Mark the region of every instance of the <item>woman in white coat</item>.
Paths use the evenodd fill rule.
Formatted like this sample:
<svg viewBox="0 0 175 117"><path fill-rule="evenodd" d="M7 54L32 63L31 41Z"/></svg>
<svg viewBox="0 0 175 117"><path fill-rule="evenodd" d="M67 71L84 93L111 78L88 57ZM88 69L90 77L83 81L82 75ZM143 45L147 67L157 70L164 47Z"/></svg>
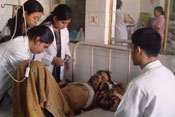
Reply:
<svg viewBox="0 0 175 117"><path fill-rule="evenodd" d="M38 26L31 29L26 33L29 35L25 36L21 36L17 37L14 39L0 44L0 67L0 106L2 106L6 103L9 102L11 95L11 92L12 80L9 74L13 75L16 70L17 65L22 61L31 59L32 54L38 54L45 51L45 49L49 47L53 41L53 35L50 29L46 26ZM9 100L7 100L7 96L8 98Z"/></svg>
<svg viewBox="0 0 175 117"><path fill-rule="evenodd" d="M15 37L24 35L26 31L26 29L31 28L37 25L38 22L43 14L43 8L42 6L38 1L34 0L30 0L26 1L22 7L18 9L17 14L15 17L9 19L6 25L3 29L0 34L0 43L2 43L6 41L10 40L15 30L15 27L16 23L17 23L16 32L14 36ZM28 27L25 27L24 17L25 15L26 25ZM24 11L23 13L23 8L24 7ZM17 21L16 20L17 18Z"/></svg>
<svg viewBox="0 0 175 117"><path fill-rule="evenodd" d="M51 14L51 15L46 18L46 20L44 20L42 24L49 26L49 27L52 31L54 35L54 40L51 46L47 49L46 48L46 52L43 52L45 53L38 56L36 56L36 60L39 60L45 63L48 68L56 80L58 82L64 78L64 73L65 69L67 72L69 69L69 64L67 60L70 58L71 54L70 55L69 42L69 33L67 27L67 26L70 22L71 21L72 13L70 9L67 5L63 4L61 4L57 6Z"/></svg>
<svg viewBox="0 0 175 117"><path fill-rule="evenodd" d="M134 24L134 20L128 15L124 13L121 11L122 7L122 3L123 4L121 0L117 0L117 6L116 15L115 30L115 38L118 39L127 40L128 38L128 33L126 23Z"/></svg>

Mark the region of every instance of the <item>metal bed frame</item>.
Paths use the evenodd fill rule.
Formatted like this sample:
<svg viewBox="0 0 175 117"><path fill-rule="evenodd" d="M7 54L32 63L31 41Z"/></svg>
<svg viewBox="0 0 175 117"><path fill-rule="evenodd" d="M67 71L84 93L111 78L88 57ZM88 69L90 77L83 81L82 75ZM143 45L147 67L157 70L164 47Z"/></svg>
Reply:
<svg viewBox="0 0 175 117"><path fill-rule="evenodd" d="M131 68L131 52L129 48L127 47L122 46L110 45L102 44L98 43L94 43L81 41L76 44L75 45L73 49L73 59L72 70L73 68L72 73L72 81L75 81L76 77L76 70L77 60L76 62L77 56L77 50L80 45L86 46L90 46L91 48L91 67L90 65L91 71L91 75L93 75L94 68L93 70L94 63L94 59L93 61L94 55L94 48L98 47L99 48L104 48L109 49L109 57L108 66L108 70L111 71L111 64L112 54L112 50L116 50L127 51L128 53L128 62L127 77L127 84L130 80ZM126 43L130 43L129 41L127 42L123 42Z"/></svg>

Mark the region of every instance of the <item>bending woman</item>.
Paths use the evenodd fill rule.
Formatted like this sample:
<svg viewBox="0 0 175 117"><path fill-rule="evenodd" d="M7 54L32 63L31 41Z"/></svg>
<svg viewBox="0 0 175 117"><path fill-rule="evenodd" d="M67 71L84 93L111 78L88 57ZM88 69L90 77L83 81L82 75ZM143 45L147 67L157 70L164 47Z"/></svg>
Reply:
<svg viewBox="0 0 175 117"><path fill-rule="evenodd" d="M8 20L7 25L5 26L0 34L0 43L10 40L13 34L15 29L16 19L17 17L17 27L16 32L14 36L15 37L19 36L24 35L25 31L26 28L30 28L34 26L36 26L36 25L40 19L43 14L43 8L42 6L38 1L34 0L27 0L29 1L25 2L23 6L24 6L24 13L23 10L22 6L18 11L17 14L18 15ZM24 17L25 15L26 23L27 27L25 27L24 21Z"/></svg>
<svg viewBox="0 0 175 117"><path fill-rule="evenodd" d="M13 40L0 44L0 67L0 106L4 104L3 100L9 101L10 100L6 100L5 97L11 97L11 90L12 80L9 75L8 72L9 72L12 76L16 69L16 66L22 61L31 59L32 54L38 54L45 51L45 49L49 47L53 41L53 35L51 31L48 27L44 26L38 26L33 28L28 31L28 36L21 36L17 37Z"/></svg>
<svg viewBox="0 0 175 117"><path fill-rule="evenodd" d="M67 62L64 63L64 59L68 60L70 57L69 40L69 33L67 27L71 20L72 14L71 10L70 9L67 5L61 4L62 5L58 5L51 14L42 24L49 26L49 27L52 31L54 35L54 40L52 44L46 51L44 54L37 56L36 55L36 60L38 60L44 62L47 66L48 68L55 78L57 82L58 82L64 78L64 70L65 68L67 72L69 69L69 63ZM64 66L60 66L63 65L64 64Z"/></svg>

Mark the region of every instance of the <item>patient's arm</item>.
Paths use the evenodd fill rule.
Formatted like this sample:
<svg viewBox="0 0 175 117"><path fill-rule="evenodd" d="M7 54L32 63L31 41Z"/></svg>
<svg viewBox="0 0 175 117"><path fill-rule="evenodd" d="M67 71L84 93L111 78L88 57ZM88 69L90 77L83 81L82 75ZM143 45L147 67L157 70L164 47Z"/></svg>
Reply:
<svg viewBox="0 0 175 117"><path fill-rule="evenodd" d="M67 79L64 79L59 82L58 83L59 87L62 88L66 86L67 84L73 82Z"/></svg>
<svg viewBox="0 0 175 117"><path fill-rule="evenodd" d="M117 108L120 102L125 91L125 84L120 82L115 84L116 83L110 82L102 82L100 85L99 89L97 91L95 96L95 100L97 105L98 106L106 110L113 111L115 111Z"/></svg>
<svg viewBox="0 0 175 117"><path fill-rule="evenodd" d="M114 88L119 94L124 95L124 93L126 89L126 84L122 82L116 82L118 83L114 85Z"/></svg>

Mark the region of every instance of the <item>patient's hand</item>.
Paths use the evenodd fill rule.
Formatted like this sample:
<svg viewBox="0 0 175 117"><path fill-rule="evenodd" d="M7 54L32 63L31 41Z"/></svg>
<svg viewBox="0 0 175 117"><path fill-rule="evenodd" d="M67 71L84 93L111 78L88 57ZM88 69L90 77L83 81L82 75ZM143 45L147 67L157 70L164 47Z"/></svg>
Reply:
<svg viewBox="0 0 175 117"><path fill-rule="evenodd" d="M113 89L119 93L119 94L124 95L126 88L126 84L125 84L122 82L117 82L117 85L116 83Z"/></svg>
<svg viewBox="0 0 175 117"><path fill-rule="evenodd" d="M62 79L64 80L61 80L58 84L60 88L62 88L66 86L67 84L71 82L71 81L67 79Z"/></svg>
<svg viewBox="0 0 175 117"><path fill-rule="evenodd" d="M117 85L119 86L124 90L126 90L126 84L125 84L122 82L118 82Z"/></svg>

